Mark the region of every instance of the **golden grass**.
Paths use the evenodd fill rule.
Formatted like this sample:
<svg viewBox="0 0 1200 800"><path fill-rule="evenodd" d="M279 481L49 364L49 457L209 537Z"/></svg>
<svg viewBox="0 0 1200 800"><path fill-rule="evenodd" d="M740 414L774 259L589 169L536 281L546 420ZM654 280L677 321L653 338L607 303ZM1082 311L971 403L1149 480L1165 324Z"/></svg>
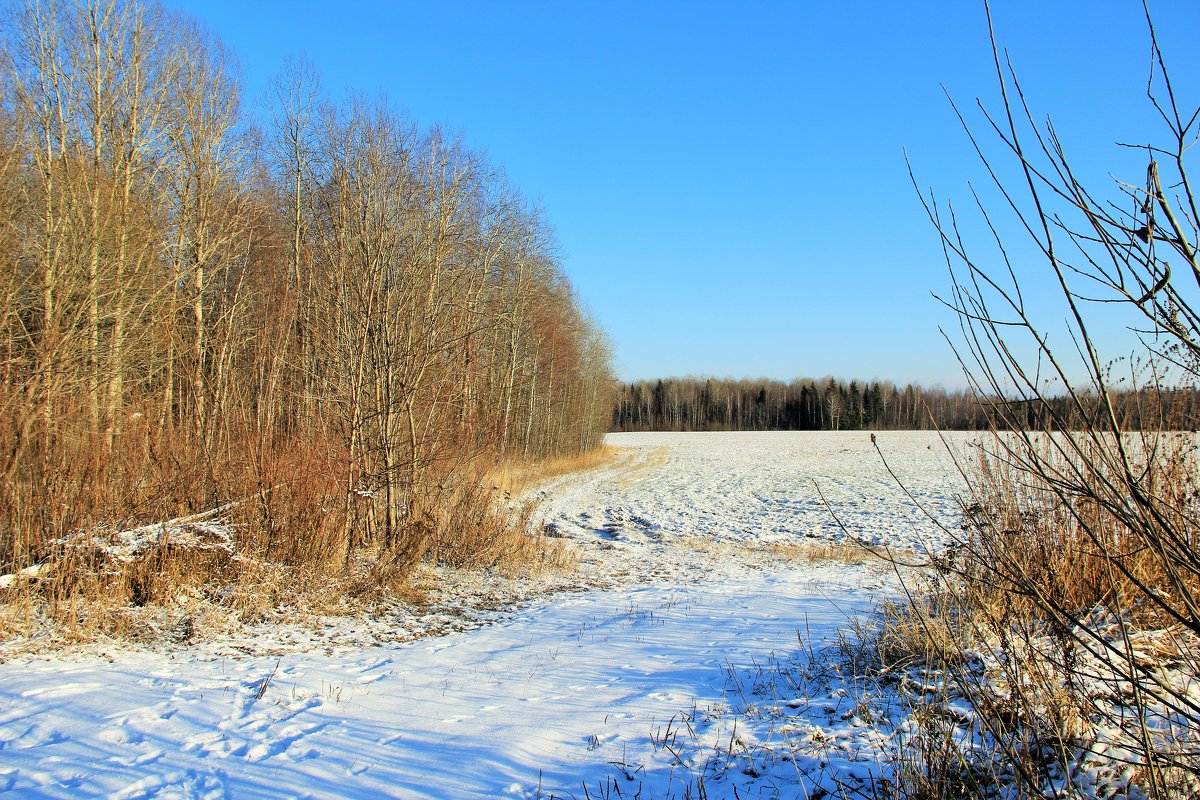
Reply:
<svg viewBox="0 0 1200 800"><path fill-rule="evenodd" d="M765 547L767 552L783 560L799 562L833 562L852 565L862 564L874 559L870 553L862 547L852 542L836 542L811 539L802 541L770 544Z"/></svg>
<svg viewBox="0 0 1200 800"><path fill-rule="evenodd" d="M645 458L629 466L617 479L617 485L622 488L626 488L645 473L656 469L666 464L669 457L670 447L663 446L656 448Z"/></svg>
<svg viewBox="0 0 1200 800"><path fill-rule="evenodd" d="M492 490L512 499L520 498L530 493L546 482L565 475L595 469L631 459L631 451L609 445L603 445L590 452L572 456L554 458L538 461L528 461L511 458L500 463L486 472L483 481Z"/></svg>
<svg viewBox="0 0 1200 800"><path fill-rule="evenodd" d="M763 557L800 564L833 563L856 565L882 561L863 547L853 542L837 542L813 539L808 539L786 542L730 541L701 536L684 536L672 540L673 546L718 556L758 559Z"/></svg>
<svg viewBox="0 0 1200 800"><path fill-rule="evenodd" d="M1001 605L1025 616L1037 615L1045 597L1067 614L1083 613L1101 604L1129 615L1134 627L1158 627L1174 621L1158 604L1146 601L1148 593L1179 597L1200 597L1200 576L1193 557L1200 543L1200 478L1196 471L1195 446L1189 434L1145 434L1146 442L1126 439L1129 476L1112 440L1076 437L1077 452L1062 454L1044 437L1032 457L1043 465L1044 475L1026 469L1030 455L980 456L972 483L975 500L966 510L964 546L946 564L976 587L980 604ZM1142 505L1129 502L1136 493L1149 498Z"/></svg>
<svg viewBox="0 0 1200 800"><path fill-rule="evenodd" d="M427 593L418 586L424 564L492 572L508 577L572 570L578 563L574 547L528 529L532 503L515 500L551 478L612 463L629 452L609 446L588 454L538 463L509 464L489 472L470 468L433 486L413 513L401 518L402 529L390 546L364 533L362 525L378 524L377 517L352 510L348 518L341 498L345 492L315 458L289 482L275 484L273 475L247 476L246 483L260 482L280 487L271 492L255 492L252 485L238 485L236 495L248 498L222 511L221 540L204 539L204 526L183 521L202 518L215 523L216 515L194 515L165 526L139 528L97 527L43 543L12 571L0 587L0 638L43 642L43 647L111 639L184 643L214 636L241 625L273 620L373 614L391 605L421 605ZM492 489L502 479L505 496Z"/></svg>
<svg viewBox="0 0 1200 800"><path fill-rule="evenodd" d="M1194 553L1200 538L1200 481L1192 435L1149 432L1118 441L1111 436L1035 438L1025 451L999 438L999 454L981 454L970 475L973 496L966 504L961 540L912 586L908 602L885 607L878 648L885 664L921 667L925 680L966 701L974 711L971 731L948 731L940 721L918 719L912 746L934 754L937 744L985 733L990 747L958 752L950 759L923 758L899 767L897 774L906 787L899 796L922 796L922 787L949 785L966 767L982 781L962 795L984 797L991 782L1016 783L1031 797L1072 769L1099 736L1117 742L1127 752L1138 789L1157 797L1194 796L1200 771L1191 734L1176 739L1159 724L1172 706L1184 731L1198 719L1186 693L1200 663L1200 644L1189 612L1200 592ZM1130 768L1116 762L1103 767L1114 774Z"/></svg>

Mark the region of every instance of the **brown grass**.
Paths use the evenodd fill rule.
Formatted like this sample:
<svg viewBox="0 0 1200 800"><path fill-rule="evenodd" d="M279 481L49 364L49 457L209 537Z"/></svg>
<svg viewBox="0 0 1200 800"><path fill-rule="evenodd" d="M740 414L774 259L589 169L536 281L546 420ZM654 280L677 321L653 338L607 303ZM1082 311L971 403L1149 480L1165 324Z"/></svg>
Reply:
<svg viewBox="0 0 1200 800"><path fill-rule="evenodd" d="M858 565L873 560L871 554L862 547L853 543L837 542L811 539L792 543L778 543L767 545L765 550L780 559L799 562L833 562L852 565Z"/></svg>
<svg viewBox="0 0 1200 800"><path fill-rule="evenodd" d="M432 533L431 560L436 563L459 568L494 569L506 575L570 569L576 564L573 551L561 541L545 538L530 529L529 519L533 509L532 502L525 502L510 510L498 501L486 474L463 482L456 490L444 492L429 512ZM599 457L581 458L573 460L577 464L596 463ZM531 476L538 471L530 465L522 474ZM557 466L548 469L560 469L568 460L560 459ZM564 469L553 474L566 474Z"/></svg>
<svg viewBox="0 0 1200 800"><path fill-rule="evenodd" d="M853 565L882 562L863 547L852 542L840 542L812 539L808 539L786 542L730 541L704 536L682 536L672 539L672 546L721 557L754 560L765 558L801 564L834 563Z"/></svg>
<svg viewBox="0 0 1200 800"><path fill-rule="evenodd" d="M885 662L918 669L924 681L940 685L943 698L956 694L972 706L974 717L950 730L937 715L918 718L912 750L926 755L900 765L901 797L940 797L953 785L956 797L986 797L999 784L1015 786L1023 796L1034 796L1087 763L1102 775L1132 775L1138 790L1157 797L1189 796L1200 775L1188 688L1200 670L1200 639L1178 613L1200 595L1194 560L1200 492L1193 435L1152 433L1118 442L1111 437L1032 437L1026 450L1002 438L996 453L982 453L971 471L973 495L965 504L962 540L928 571L907 602L886 608L880 646ZM1106 736L1128 754L1134 768L1090 754Z"/></svg>
<svg viewBox="0 0 1200 800"><path fill-rule="evenodd" d="M1200 479L1197 474L1193 435L1168 433L1128 439L1125 445L1131 475L1138 476L1139 487L1129 488L1125 467L1112 444L1077 436L1070 452L1045 437L1034 443L1044 475L1029 472L1026 458L981 452L973 476L974 499L965 508L966 536L950 562L945 564L977 587L981 602L989 606L1005 603L1024 616L1032 615L1049 600L1066 615L1085 613L1100 604L1127 615L1137 629L1173 624L1165 606L1145 600L1148 595L1200 597L1200 576L1194 557L1200 544ZM1130 490L1149 494L1144 506L1131 503Z"/></svg>
<svg viewBox="0 0 1200 800"><path fill-rule="evenodd" d="M612 462L621 452L614 447L577 457L485 470L463 464L430 483L390 545L367 533L380 522L378 499L350 494L336 451L316 441L250 441L202 464L174 457L186 448L153 454L148 462L138 446L114 452L111 470L63 457L63 469L32 472L0 489L0 501L9 521L0 548L0 616L0 636L43 640L49 645L109 638L183 642L214 635L233 626L287 616L366 614L391 603L419 604L424 594L413 585L422 564L495 571L506 576L573 569L577 559L571 546L529 531L530 506L516 504L492 488L499 476L512 498L555 476ZM136 477L134 464L140 461L143 474Z"/></svg>
<svg viewBox="0 0 1200 800"><path fill-rule="evenodd" d="M630 451L610 445L601 445L597 450L574 456L560 457L539 461L527 461L510 458L503 461L487 471L482 479L482 483L509 500L521 498L536 490L539 486L553 479L570 474L604 467L630 458Z"/></svg>

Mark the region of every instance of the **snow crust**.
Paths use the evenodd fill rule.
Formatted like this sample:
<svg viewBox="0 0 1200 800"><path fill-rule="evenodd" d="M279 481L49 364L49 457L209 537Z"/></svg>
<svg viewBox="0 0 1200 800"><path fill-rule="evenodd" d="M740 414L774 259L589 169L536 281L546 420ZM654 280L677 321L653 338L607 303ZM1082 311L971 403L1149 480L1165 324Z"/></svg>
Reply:
<svg viewBox="0 0 1200 800"><path fill-rule="evenodd" d="M621 434L608 439L631 454L619 464L545 485L536 525L580 548L582 564L576 575L531 579L504 589L507 609L465 616L460 631L414 639L423 632L455 627L452 603L441 627L392 616L394 643L369 646L335 619L307 630L261 627L238 639L157 650L95 647L40 656L17 655L0 665L0 791L31 797L207 798L226 797L595 797L614 784L631 796L668 797L703 779L711 796L801 797L820 789L854 788L872 780L904 725L887 720L888 698L854 675L855 647L843 632L898 589L883 565L787 560L771 545L853 537L899 549L920 550L939 544L939 525L956 526L959 485L952 462L935 434L878 433L879 446L913 498L900 491L865 434Z"/></svg>

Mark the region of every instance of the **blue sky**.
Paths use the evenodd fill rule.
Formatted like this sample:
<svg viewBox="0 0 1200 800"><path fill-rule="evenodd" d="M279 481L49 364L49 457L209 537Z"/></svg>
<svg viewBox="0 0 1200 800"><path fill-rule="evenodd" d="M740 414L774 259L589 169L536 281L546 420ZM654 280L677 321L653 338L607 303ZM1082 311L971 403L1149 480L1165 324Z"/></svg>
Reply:
<svg viewBox="0 0 1200 800"><path fill-rule="evenodd" d="M329 93L383 96L422 126L436 123L461 133L470 147L485 151L522 193L541 204L560 241L563 264L585 307L609 334L622 379L696 375L781 378L831 375L961 386L960 370L937 329L954 321L930 295L950 284L937 242L909 181L903 154L906 149L922 184L964 202L983 175L943 94L942 85L964 106L997 98L982 2L681 2L289 2L177 2L231 46L242 62L249 101L257 101L288 54L302 53L316 66ZM1050 113L1079 163L1094 167L1098 180L1125 158L1112 143L1147 139L1145 91L1149 51L1140 4L1126 0L995 0L993 16L1038 114ZM1175 77L1195 90L1200 63L1193 44L1200 25L1200 2L1161 0L1152 5Z"/></svg>

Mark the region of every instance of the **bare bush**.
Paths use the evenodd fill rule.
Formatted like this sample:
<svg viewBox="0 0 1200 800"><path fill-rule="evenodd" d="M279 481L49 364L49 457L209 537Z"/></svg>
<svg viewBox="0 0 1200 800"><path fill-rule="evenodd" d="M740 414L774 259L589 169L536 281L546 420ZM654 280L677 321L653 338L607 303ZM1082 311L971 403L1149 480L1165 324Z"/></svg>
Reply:
<svg viewBox="0 0 1200 800"><path fill-rule="evenodd" d="M1145 175L1104 188L1085 185L1051 123L1038 124L1012 68L992 39L1003 108L998 115L983 110L984 128L996 135L998 153L988 148L959 113L1014 227L976 198L984 228L997 247L986 256L967 246L962 217L924 192L921 199L943 242L954 284L947 301L961 323L954 341L971 387L986 405L995 426L976 463L962 465L972 487L956 547L938 559L927 592L916 596L891 629L897 648L918 654L943 677L947 691L968 701L973 714L951 726L931 717L922 727L920 757L900 770L903 797L993 796L1004 785L1009 796L1193 796L1200 783L1200 709L1190 687L1200 672L1200 488L1193 416L1172 412L1175 392L1196 389L1200 375L1200 320L1195 311L1200 272L1197 256L1197 200L1186 169L1200 108L1185 105L1170 77L1147 10L1152 66L1146 96L1165 133L1162 141L1133 147L1145 156ZM1033 276L1016 254L1027 248L1058 291L1072 347L1062 349L1028 305L1022 284ZM1132 330L1135 353L1124 373L1102 355L1095 332L1117 321ZM1119 393L1142 400L1133 407L1116 399ZM1027 237L1018 244L1006 231Z"/></svg>

